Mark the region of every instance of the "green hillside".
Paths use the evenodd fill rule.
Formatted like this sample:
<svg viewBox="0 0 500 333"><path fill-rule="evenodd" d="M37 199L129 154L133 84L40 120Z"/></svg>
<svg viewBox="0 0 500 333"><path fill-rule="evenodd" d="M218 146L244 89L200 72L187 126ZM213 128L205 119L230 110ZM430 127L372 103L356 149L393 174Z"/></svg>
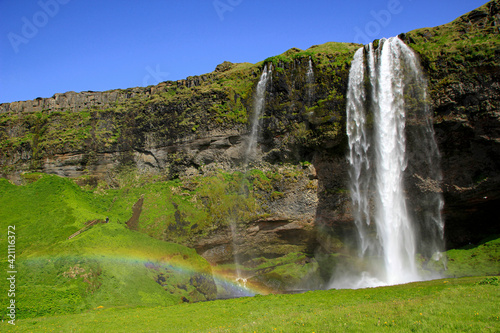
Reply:
<svg viewBox="0 0 500 333"><path fill-rule="evenodd" d="M136 306L177 304L183 301L197 301L216 298L216 289L208 263L193 250L181 245L160 241L138 232L129 230L124 222L130 217L129 209L120 209L121 205L126 205L133 195L128 196L119 191L99 193L82 189L71 180L55 176L40 176L40 180L24 186L14 186L4 179L0 180L0 228L7 231L8 226L15 226L16 240L16 253L15 264L17 272L16 297L18 318L78 312L99 306ZM85 226L85 222L99 219L103 221L109 215L110 223L98 223L72 239L67 238ZM7 280L3 277L1 287L8 291ZM0 299L2 303L9 301L5 292ZM7 234L3 232L1 242L5 244ZM1 263L5 269L8 264L6 258Z"/></svg>

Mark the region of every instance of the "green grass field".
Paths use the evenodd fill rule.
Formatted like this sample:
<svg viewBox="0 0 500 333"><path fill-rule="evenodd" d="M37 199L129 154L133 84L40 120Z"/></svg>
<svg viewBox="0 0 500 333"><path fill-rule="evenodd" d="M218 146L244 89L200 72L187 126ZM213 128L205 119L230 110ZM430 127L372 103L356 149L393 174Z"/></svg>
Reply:
<svg viewBox="0 0 500 333"><path fill-rule="evenodd" d="M96 308L81 314L47 317L19 320L15 328L2 322L2 331L11 332L379 332L384 331L409 332L500 332L500 290L498 278L489 278L476 277L468 278L438 280L395 286L356 290L343 290L311 291L303 294L289 295L273 295L179 305L144 308Z"/></svg>

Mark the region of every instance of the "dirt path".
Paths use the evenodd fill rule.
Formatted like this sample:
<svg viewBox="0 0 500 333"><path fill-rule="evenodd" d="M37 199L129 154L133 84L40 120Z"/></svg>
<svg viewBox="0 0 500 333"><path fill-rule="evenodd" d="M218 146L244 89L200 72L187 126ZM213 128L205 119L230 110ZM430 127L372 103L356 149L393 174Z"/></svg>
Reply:
<svg viewBox="0 0 500 333"><path fill-rule="evenodd" d="M138 230L139 220L142 210L142 208L144 200L144 196L140 196L142 197L132 206L133 213L132 217L126 222L128 228L132 230Z"/></svg>

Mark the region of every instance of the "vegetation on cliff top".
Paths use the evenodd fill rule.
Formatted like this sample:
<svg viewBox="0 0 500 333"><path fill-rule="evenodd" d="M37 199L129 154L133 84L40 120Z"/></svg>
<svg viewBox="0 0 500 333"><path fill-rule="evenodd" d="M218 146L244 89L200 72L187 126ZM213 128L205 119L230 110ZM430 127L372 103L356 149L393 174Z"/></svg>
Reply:
<svg viewBox="0 0 500 333"><path fill-rule="evenodd" d="M328 42L320 45L314 45L304 51L296 48L293 48L283 53L283 54L267 58L262 62L263 64L268 63L272 63L276 67L282 70L282 66L295 60L312 60L316 68L318 69L329 66L337 66L341 67L349 64L355 51L362 46L359 44L347 43Z"/></svg>
<svg viewBox="0 0 500 333"><path fill-rule="evenodd" d="M439 26L431 28L423 28L414 30L405 34L405 38L417 52L426 57L422 60L429 63L429 68L433 71L439 71L439 66L446 66L450 71L457 72L463 72L466 67L479 66L498 66L498 51L500 48L500 32L499 25L500 21L495 15L500 9L500 4L495 0L488 3L471 12L460 17L449 23Z"/></svg>
<svg viewBox="0 0 500 333"><path fill-rule="evenodd" d="M430 81L431 95L434 101L454 88L459 90L471 83L480 82L488 85L496 80L494 76L498 71L500 60L500 4L499 0L493 0L447 24L431 28L422 28L403 34L405 41L416 51L420 54L423 66L428 74ZM475 103L471 108L480 109L479 103ZM465 113L462 107L454 112Z"/></svg>

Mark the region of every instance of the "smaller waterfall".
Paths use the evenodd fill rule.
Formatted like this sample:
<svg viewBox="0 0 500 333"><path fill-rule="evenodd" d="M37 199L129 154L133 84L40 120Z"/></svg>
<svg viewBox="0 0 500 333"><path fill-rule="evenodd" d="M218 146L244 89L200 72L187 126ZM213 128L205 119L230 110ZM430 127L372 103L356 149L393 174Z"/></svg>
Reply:
<svg viewBox="0 0 500 333"><path fill-rule="evenodd" d="M308 99L307 101L308 105L311 105L314 96L314 72L313 67L312 60L313 59L309 58L308 65L308 69L306 73L306 81L307 87Z"/></svg>
<svg viewBox="0 0 500 333"><path fill-rule="evenodd" d="M245 154L245 166L251 160L255 159L257 154L257 143L260 132L261 124L262 123L261 118L264 109L265 103L265 94L268 83L272 78L272 64L266 65L264 67L258 83L254 97L254 106L252 115L250 121L251 125L251 129L247 147Z"/></svg>
<svg viewBox="0 0 500 333"><path fill-rule="evenodd" d="M257 144L260 133L262 120L261 119L265 106L265 98L268 85L272 78L272 64L266 65L264 67L256 88L254 95L254 105L252 114L250 120L251 125L250 134L248 139L244 157L244 169L246 170L249 162L256 159L258 154L257 148ZM230 229L232 238L233 252L233 257L236 276L235 281L240 287L235 293L234 289L230 294L236 297L254 295L246 289L246 285L247 279L243 275L241 271L241 263L238 254L238 218L234 215L230 222ZM244 192L243 183L241 183L240 194Z"/></svg>

